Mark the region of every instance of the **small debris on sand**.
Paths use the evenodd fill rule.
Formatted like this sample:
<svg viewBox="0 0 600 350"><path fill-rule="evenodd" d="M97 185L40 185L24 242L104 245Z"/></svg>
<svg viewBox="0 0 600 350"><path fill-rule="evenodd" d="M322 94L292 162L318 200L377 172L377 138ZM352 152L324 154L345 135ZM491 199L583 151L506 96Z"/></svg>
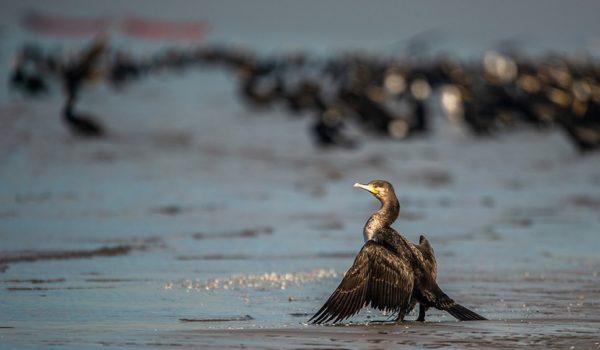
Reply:
<svg viewBox="0 0 600 350"><path fill-rule="evenodd" d="M44 291L67 290L82 290L103 289L115 289L115 287L113 286L107 286L85 287L79 287L75 286L73 287L37 287L7 287L6 290L11 291Z"/></svg>
<svg viewBox="0 0 600 350"><path fill-rule="evenodd" d="M228 255L224 254L207 254L205 255L185 255L177 256L177 260L185 261L192 260L255 260L258 258L247 255L237 254L232 254Z"/></svg>
<svg viewBox="0 0 600 350"><path fill-rule="evenodd" d="M147 279L127 278L89 278L84 280L87 282L100 283L113 283L132 282L137 282L150 281Z"/></svg>
<svg viewBox="0 0 600 350"><path fill-rule="evenodd" d="M329 220L318 223L317 223L311 226L313 229L327 231L336 231L344 229L344 224L342 221L336 220Z"/></svg>
<svg viewBox="0 0 600 350"><path fill-rule="evenodd" d="M244 315L244 316L235 317L209 318L201 318L197 319L193 318L180 318L179 320L183 322L222 322L241 321L245 321L254 320L253 316L248 315Z"/></svg>
<svg viewBox="0 0 600 350"><path fill-rule="evenodd" d="M409 181L413 183L423 184L424 185L431 188L444 187L450 185L454 180L451 174L447 170L441 169L422 169L422 170L414 172L409 176Z"/></svg>
<svg viewBox="0 0 600 350"><path fill-rule="evenodd" d="M569 197L568 200L569 204L571 204L577 207L586 208L594 210L596 210L600 209L600 198L581 194L583 195L574 195Z"/></svg>
<svg viewBox="0 0 600 350"><path fill-rule="evenodd" d="M178 132L166 133L167 132L155 135L153 139L154 145L158 148L162 150L180 150L189 148L192 144L193 139L192 135L184 132Z"/></svg>
<svg viewBox="0 0 600 350"><path fill-rule="evenodd" d="M167 205L151 209L151 211L159 214L168 215L175 216L173 215L178 215L184 212L185 210L183 207L175 204L171 205Z"/></svg>
<svg viewBox="0 0 600 350"><path fill-rule="evenodd" d="M243 229L239 231L235 231L218 233L213 234L199 233L194 234L193 238L198 240L205 239L219 239L242 238L250 238L257 237L263 235L271 235L274 231L272 227L265 227L251 228Z"/></svg>
<svg viewBox="0 0 600 350"><path fill-rule="evenodd" d="M328 252L312 254L295 254L273 255L256 255L234 254L217 254L195 255L183 255L177 256L178 260L186 261L191 260L258 260L262 261L277 260L311 259L326 258L324 259L353 258L356 256L356 252L341 251L343 252Z"/></svg>
<svg viewBox="0 0 600 350"><path fill-rule="evenodd" d="M516 226L524 227L528 227L532 225L533 225L533 220L530 218L517 218L509 220L509 223Z"/></svg>
<svg viewBox="0 0 600 350"><path fill-rule="evenodd" d="M305 301L306 301L310 300L310 298L304 297L299 297L289 296L288 298L288 302Z"/></svg>

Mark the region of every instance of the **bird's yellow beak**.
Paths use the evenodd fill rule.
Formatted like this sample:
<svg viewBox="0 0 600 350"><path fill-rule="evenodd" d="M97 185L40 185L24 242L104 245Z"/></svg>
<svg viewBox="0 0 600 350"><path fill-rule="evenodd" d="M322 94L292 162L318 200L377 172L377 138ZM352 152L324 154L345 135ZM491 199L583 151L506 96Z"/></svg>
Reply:
<svg viewBox="0 0 600 350"><path fill-rule="evenodd" d="M355 183L353 187L355 187L363 189L373 194L378 194L378 190L374 187L371 185L366 185L358 183Z"/></svg>

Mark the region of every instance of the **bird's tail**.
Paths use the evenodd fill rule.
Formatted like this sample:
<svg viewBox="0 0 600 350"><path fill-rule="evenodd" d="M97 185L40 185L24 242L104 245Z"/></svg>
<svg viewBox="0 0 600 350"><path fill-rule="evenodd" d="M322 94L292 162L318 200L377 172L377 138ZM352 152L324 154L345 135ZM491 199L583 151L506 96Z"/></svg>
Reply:
<svg viewBox="0 0 600 350"><path fill-rule="evenodd" d="M457 303L448 296L435 284L433 287L433 293L436 299L434 304L437 309L443 310L448 312L454 317L459 320L464 321L483 320L487 320L486 318L463 306Z"/></svg>
<svg viewBox="0 0 600 350"><path fill-rule="evenodd" d="M487 320L486 318L463 306L459 304L454 304L445 310L458 320L462 321L483 320Z"/></svg>

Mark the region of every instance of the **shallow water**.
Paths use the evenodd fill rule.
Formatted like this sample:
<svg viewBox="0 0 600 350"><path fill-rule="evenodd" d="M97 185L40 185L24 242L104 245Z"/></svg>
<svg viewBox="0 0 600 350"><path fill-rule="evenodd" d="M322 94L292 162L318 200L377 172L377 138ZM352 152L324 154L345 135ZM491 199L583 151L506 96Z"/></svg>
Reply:
<svg viewBox="0 0 600 350"><path fill-rule="evenodd" d="M560 348L599 348L600 274L600 155L578 156L561 133L526 131L475 140L439 119L435 136L400 143L371 140L356 152L315 150L305 130L308 120L290 118L281 111L249 111L237 100L230 76L216 71L150 78L118 94L103 88L90 90L83 98L81 110L91 110L107 124L111 137L100 141L82 141L69 136L58 121L59 95L32 102L12 95L0 108L0 348L166 347L263 348L383 348L398 344L419 348L511 348L529 346ZM366 309L342 327L307 326L306 321L335 287L362 244L361 226L376 206L376 200L351 186L375 178L389 179L397 188L403 212L395 227L413 241L425 232L438 255L440 285L455 299L489 318L490 322L459 323L437 311L430 311L426 324L410 322L401 325L379 324L389 317ZM8 40L17 41L21 34L12 32Z"/></svg>

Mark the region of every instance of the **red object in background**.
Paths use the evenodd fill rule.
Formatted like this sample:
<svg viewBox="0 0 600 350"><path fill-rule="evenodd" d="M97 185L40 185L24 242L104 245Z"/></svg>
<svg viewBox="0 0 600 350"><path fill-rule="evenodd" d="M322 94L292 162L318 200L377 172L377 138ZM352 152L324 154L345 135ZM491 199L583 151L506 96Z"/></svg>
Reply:
<svg viewBox="0 0 600 350"><path fill-rule="evenodd" d="M133 37L156 40L167 39L202 40L210 28L207 22L201 21L169 21L149 19L134 17L130 17L123 22L122 31L125 34Z"/></svg>
<svg viewBox="0 0 600 350"><path fill-rule="evenodd" d="M30 12L23 17L21 23L24 28L39 34L62 36L93 37L106 32L112 24L116 23L121 24L115 28L125 35L137 38L155 40L180 40L199 41L203 39L210 28L207 22L203 21L171 21L133 17L128 17L121 21L116 21L106 18L67 17L68 16L51 15L34 12Z"/></svg>
<svg viewBox="0 0 600 350"><path fill-rule="evenodd" d="M23 17L21 22L23 26L28 30L42 34L49 35L86 37L93 36L106 32L111 22L109 19L101 18L82 18L68 17L53 15L42 14L35 12L30 12Z"/></svg>

